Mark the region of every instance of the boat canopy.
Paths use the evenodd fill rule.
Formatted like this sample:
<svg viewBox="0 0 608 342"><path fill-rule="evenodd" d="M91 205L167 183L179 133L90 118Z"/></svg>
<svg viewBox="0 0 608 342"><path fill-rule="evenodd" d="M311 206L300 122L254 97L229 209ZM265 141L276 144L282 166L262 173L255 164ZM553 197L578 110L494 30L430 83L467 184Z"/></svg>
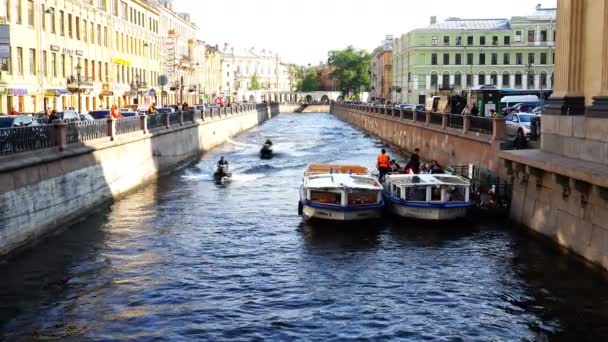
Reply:
<svg viewBox="0 0 608 342"><path fill-rule="evenodd" d="M448 174L424 174L408 175L402 174L404 175L388 175L387 179L391 184L399 186L413 186L436 185L463 186L469 186L470 184L468 180L461 176Z"/></svg>
<svg viewBox="0 0 608 342"><path fill-rule="evenodd" d="M343 174L364 175L370 175L369 171L367 167L356 165L349 165L327 164L311 164L305 169L304 174L305 176L309 175L322 174Z"/></svg>
<svg viewBox="0 0 608 342"><path fill-rule="evenodd" d="M375 178L366 175L364 176L344 174L326 174L312 175L305 180L304 187L308 189L340 189L344 188L353 189L376 190L382 190L381 186Z"/></svg>

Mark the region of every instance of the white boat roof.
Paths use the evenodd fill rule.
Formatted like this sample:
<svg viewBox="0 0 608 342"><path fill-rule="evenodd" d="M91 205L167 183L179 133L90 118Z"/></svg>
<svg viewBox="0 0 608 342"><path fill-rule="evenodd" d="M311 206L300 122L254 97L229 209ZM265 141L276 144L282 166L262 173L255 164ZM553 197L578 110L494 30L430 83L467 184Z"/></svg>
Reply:
<svg viewBox="0 0 608 342"><path fill-rule="evenodd" d="M387 175L386 177L387 181L395 185L402 186L423 185L439 185L462 186L469 186L470 182L465 178L461 176L450 174L399 174L395 175Z"/></svg>
<svg viewBox="0 0 608 342"><path fill-rule="evenodd" d="M370 173L367 167L353 164L348 165L334 164L309 164L304 172L304 176L317 174L342 173L346 174L350 173L360 175L369 175Z"/></svg>
<svg viewBox="0 0 608 342"><path fill-rule="evenodd" d="M310 188L323 189L332 188L336 189L347 188L355 189L376 190L381 191L382 187L375 177L365 175L335 174L328 174L319 174L306 176L304 180L304 188Z"/></svg>

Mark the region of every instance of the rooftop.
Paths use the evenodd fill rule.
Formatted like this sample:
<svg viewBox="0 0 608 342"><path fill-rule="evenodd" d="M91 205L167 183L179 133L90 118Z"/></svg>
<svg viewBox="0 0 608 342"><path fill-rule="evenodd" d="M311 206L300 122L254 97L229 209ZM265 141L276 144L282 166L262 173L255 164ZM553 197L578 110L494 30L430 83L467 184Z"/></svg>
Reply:
<svg viewBox="0 0 608 342"><path fill-rule="evenodd" d="M442 22L436 23L415 31L424 31L447 30L506 30L510 29L510 24L508 19L500 18L502 19L471 19L449 18Z"/></svg>

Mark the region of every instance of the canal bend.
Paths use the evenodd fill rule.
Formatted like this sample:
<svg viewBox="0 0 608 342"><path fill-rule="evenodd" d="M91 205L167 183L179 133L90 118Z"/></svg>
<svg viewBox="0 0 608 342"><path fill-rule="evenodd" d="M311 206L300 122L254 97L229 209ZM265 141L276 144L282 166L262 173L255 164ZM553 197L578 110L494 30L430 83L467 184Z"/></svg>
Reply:
<svg viewBox="0 0 608 342"><path fill-rule="evenodd" d="M65 340L194 340L250 340L254 339L295 340L401 339L492 340L595 340L608 335L608 298L606 278L502 221L494 222L426 225L391 219L340 228L303 224L297 213L298 189L303 168L310 162L360 163L372 166L380 147L388 147L391 155L405 158L386 145L327 114L283 114L203 156L201 160L146 186L108 208L102 209L0 267L0 338L8 341L37 338L55 338ZM216 161L222 154L232 163L235 181L224 188L214 185L211 175ZM263 141L269 137L275 143L276 157L271 160L259 160L258 151Z"/></svg>

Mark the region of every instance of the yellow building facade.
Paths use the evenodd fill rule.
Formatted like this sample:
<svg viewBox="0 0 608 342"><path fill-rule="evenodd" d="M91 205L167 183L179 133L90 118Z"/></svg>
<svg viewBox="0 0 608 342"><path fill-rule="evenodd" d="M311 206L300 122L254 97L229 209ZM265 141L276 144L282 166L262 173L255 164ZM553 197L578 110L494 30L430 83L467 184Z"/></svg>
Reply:
<svg viewBox="0 0 608 342"><path fill-rule="evenodd" d="M23 113L37 112L49 108L60 110L73 108L85 111L117 105L139 104L144 106L155 101L158 77L161 72L161 42L159 36L160 11L157 7L140 0L1 0L2 40L0 48L0 113L8 113L14 110Z"/></svg>

